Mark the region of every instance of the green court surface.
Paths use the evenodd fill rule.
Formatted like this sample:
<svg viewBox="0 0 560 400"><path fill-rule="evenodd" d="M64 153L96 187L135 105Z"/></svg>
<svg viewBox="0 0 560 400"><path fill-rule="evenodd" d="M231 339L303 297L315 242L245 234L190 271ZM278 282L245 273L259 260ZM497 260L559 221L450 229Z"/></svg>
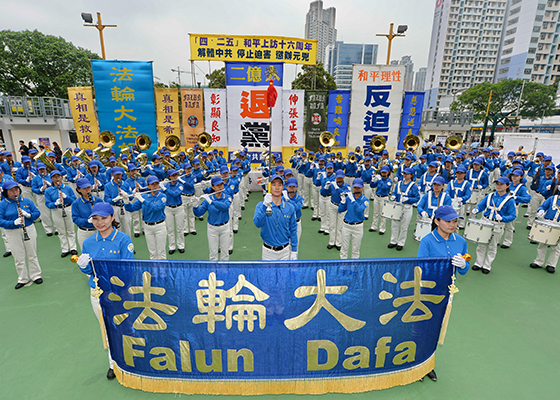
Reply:
<svg viewBox="0 0 560 400"><path fill-rule="evenodd" d="M437 383L428 379L405 386L358 394L328 394L320 397L329 399L560 399L560 381L558 377L560 354L560 292L558 283L560 273L553 274L528 268L536 254L536 246L529 243L524 218L519 216L513 246L506 250L500 249L491 273L485 276L479 271L470 271L456 280L460 291L456 294L445 344L439 347L436 356ZM188 396L177 394L153 394L123 387L116 381L108 381L105 376L108 366L106 351L102 347L99 326L91 308L86 277L68 258L61 259L58 237L47 237L38 222L38 253L43 272L44 284L14 290L17 278L12 258L0 258L0 399L169 399ZM259 193L252 193L243 213L231 260L260 260L261 239L251 220L256 203L263 198ZM390 236L390 223L384 236L368 232L370 219L366 224L361 249L361 258L414 257L419 245L413 239L413 224L409 230L409 239L402 252L387 248ZM319 222L311 222L311 209L303 212L303 232L300 249L300 259L332 259L335 264L340 255L336 249L327 250L328 237L318 234ZM170 259L208 260L208 249L205 222L197 222L198 236L186 236L186 254L175 253ZM148 258L145 240L142 236L133 240L137 250L136 259ZM281 396L260 396L281 399L312 398L308 396L285 395ZM469 252L475 257L477 247L469 242ZM3 244L0 244L0 254L4 253ZM241 396L226 396L230 399Z"/></svg>

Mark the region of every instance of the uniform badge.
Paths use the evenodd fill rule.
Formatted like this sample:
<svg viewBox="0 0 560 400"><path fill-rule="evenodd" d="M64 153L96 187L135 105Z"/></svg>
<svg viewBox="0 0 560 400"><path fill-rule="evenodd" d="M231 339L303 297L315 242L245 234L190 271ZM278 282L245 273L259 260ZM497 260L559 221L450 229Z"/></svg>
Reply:
<svg viewBox="0 0 560 400"><path fill-rule="evenodd" d="M129 252L133 253L134 251L134 247L133 243L130 243L127 248L128 248Z"/></svg>

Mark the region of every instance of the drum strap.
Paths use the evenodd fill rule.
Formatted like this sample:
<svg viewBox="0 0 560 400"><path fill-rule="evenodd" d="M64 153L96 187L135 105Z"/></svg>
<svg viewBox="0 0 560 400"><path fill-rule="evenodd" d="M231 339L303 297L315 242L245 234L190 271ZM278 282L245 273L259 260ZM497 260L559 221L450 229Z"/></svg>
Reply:
<svg viewBox="0 0 560 400"><path fill-rule="evenodd" d="M451 184L451 188L455 193L455 197L458 197L458 193L459 191L463 191L467 182L465 179L460 187L455 187L455 181L452 181Z"/></svg>
<svg viewBox="0 0 560 400"><path fill-rule="evenodd" d="M482 168L479 172L478 176L475 178L472 177L473 173L474 170L472 168L469 172L470 177L469 178L470 181L474 181L473 184L473 188L475 188L474 182L475 184L476 182L476 188L480 187L479 186L479 181L482 174Z"/></svg>
<svg viewBox="0 0 560 400"><path fill-rule="evenodd" d="M491 199L492 199L495 192L488 194L487 201L487 208L491 210L490 217L490 219L495 218L495 217L507 202L509 199L513 199L513 196L509 193L504 199L499 206L496 207L494 202L493 200L491 205Z"/></svg>
<svg viewBox="0 0 560 400"><path fill-rule="evenodd" d="M432 205L432 199L433 191L429 191L431 192L428 192L428 208L434 210L442 205L443 205L444 200L446 195L446 193L442 191L440 194L440 197L435 206Z"/></svg>
<svg viewBox="0 0 560 400"><path fill-rule="evenodd" d="M558 199L558 195L555 195L553 199L552 205L552 209L556 211L555 215L553 219L553 220L557 222L559 221L560 213L560 208L557 204Z"/></svg>
<svg viewBox="0 0 560 400"><path fill-rule="evenodd" d="M513 192L511 192L513 196L516 196L519 189L523 186L522 184L518 184L518 185Z"/></svg>
<svg viewBox="0 0 560 400"><path fill-rule="evenodd" d="M413 184L412 180L409 185L403 193L401 187L402 189L402 183L403 185L404 181L401 181L398 186L398 192L401 197L403 195L408 197L408 193Z"/></svg>

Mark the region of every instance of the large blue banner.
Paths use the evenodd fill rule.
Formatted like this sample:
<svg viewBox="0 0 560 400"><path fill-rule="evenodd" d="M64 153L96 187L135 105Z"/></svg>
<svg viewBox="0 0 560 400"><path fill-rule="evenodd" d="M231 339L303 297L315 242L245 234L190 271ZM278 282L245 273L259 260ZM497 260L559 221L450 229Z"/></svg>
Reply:
<svg viewBox="0 0 560 400"><path fill-rule="evenodd" d="M98 117L101 131L108 130L114 133L117 139L115 148L117 152L125 147L134 144L138 135L145 134L151 138L151 146L146 152L149 156L158 149L156 125L154 95L152 62L111 60L92 60L92 65Z"/></svg>
<svg viewBox="0 0 560 400"><path fill-rule="evenodd" d="M274 81L274 86L278 87L282 87L283 83L283 63L276 63L256 62L252 63L242 62L226 62L226 86L268 86L271 79Z"/></svg>
<svg viewBox="0 0 560 400"><path fill-rule="evenodd" d="M335 147L347 147L347 134L350 103L351 91L349 90L331 90L329 91L327 125L327 130L335 135Z"/></svg>
<svg viewBox="0 0 560 400"><path fill-rule="evenodd" d="M408 134L412 134L418 136L422 121L422 115L425 92L405 92L402 118L399 138L398 147L399 150L404 150L403 141Z"/></svg>
<svg viewBox="0 0 560 400"><path fill-rule="evenodd" d="M448 300L448 289L453 271L449 258L425 259L397 259L277 262L194 262L93 260L103 294L101 300L110 349L118 379L124 385L140 389L167 392L228 394L357 392L411 383L422 377L434 367L434 354Z"/></svg>

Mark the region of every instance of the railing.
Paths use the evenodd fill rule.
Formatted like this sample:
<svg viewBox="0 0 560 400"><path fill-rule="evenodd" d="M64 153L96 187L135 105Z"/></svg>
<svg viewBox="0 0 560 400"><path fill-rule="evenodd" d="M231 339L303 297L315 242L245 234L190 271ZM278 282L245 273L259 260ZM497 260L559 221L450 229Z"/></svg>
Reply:
<svg viewBox="0 0 560 400"><path fill-rule="evenodd" d="M28 119L32 118L41 117L46 120L47 117L58 118L72 118L71 112L68 100L51 97L39 97L17 96L0 96L0 116L7 116L11 118L16 117L24 117Z"/></svg>
<svg viewBox="0 0 560 400"><path fill-rule="evenodd" d="M425 124L448 125L450 126L452 125L469 126L472 124L473 116L473 112L449 111L442 111L424 110L422 123Z"/></svg>

